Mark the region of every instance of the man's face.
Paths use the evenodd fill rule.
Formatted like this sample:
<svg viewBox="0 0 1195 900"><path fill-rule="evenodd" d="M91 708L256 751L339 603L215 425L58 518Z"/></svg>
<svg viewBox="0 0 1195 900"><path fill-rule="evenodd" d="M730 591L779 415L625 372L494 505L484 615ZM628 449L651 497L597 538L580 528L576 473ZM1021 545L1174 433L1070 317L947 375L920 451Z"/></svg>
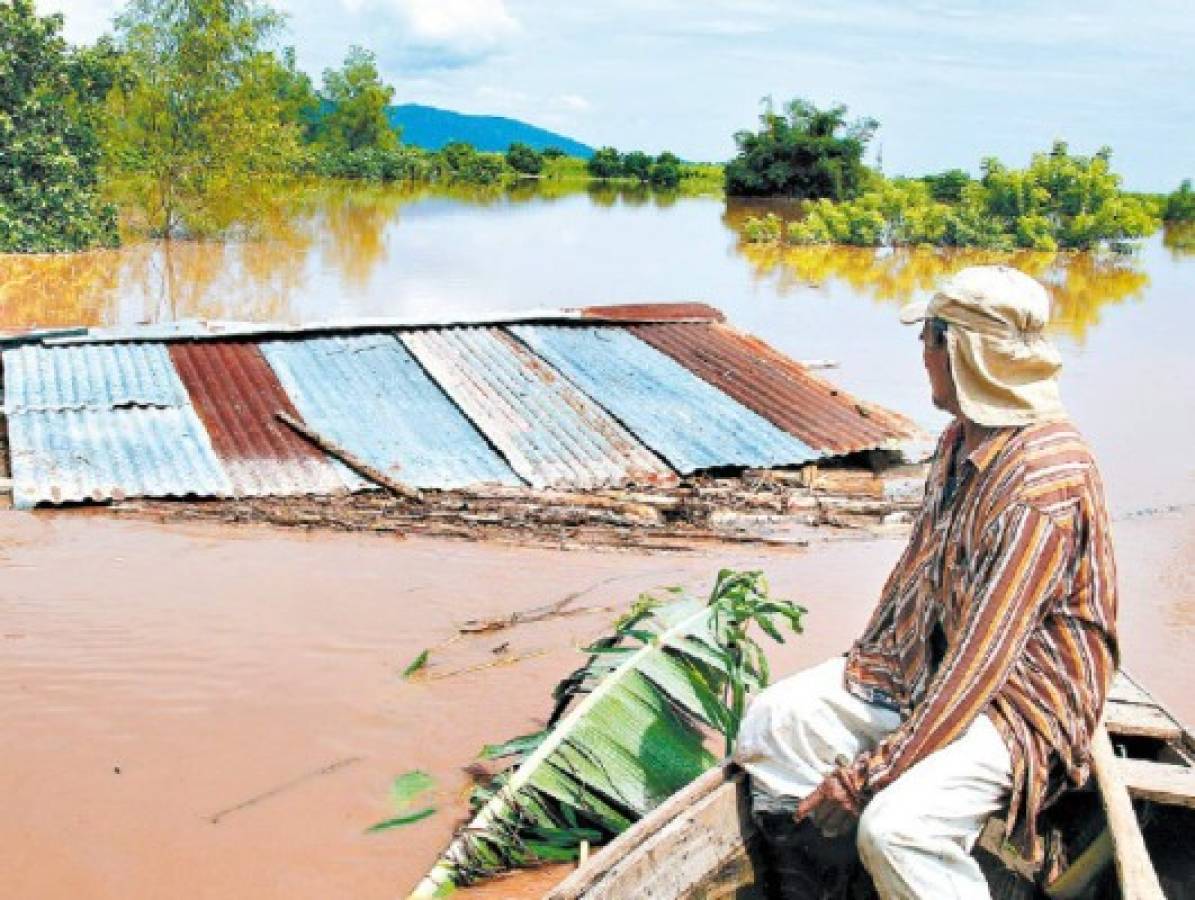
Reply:
<svg viewBox="0 0 1195 900"><path fill-rule="evenodd" d="M940 326L936 326L934 320L928 320L922 324L921 339L923 347L923 361L930 381L932 402L937 408L957 416L961 415L947 351L945 330Z"/></svg>

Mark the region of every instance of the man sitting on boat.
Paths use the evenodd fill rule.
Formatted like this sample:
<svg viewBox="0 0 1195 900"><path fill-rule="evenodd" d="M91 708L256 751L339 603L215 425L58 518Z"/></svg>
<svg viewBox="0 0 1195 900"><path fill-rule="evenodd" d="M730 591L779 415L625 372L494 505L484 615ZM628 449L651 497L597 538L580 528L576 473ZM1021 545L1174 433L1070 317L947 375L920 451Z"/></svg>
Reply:
<svg viewBox="0 0 1195 900"><path fill-rule="evenodd" d="M1090 742L1117 664L1115 568L1102 487L1090 450L1065 415L1056 383L1061 357L1043 332L1049 313L1049 295L1038 282L1007 266L968 267L946 281L928 302L912 304L900 313L905 324L921 323L924 361L936 406L956 416L940 438L911 540L890 576L866 630L847 654L769 686L751 705L741 728L736 758L751 775L755 811L766 835L779 816L799 824L771 847L781 897L819 897L825 886L825 863L852 840L880 895L886 898L988 897L988 887L970 851L990 814L1006 809L1009 837L1024 856L1036 858L1036 817L1068 784L1079 785L1087 778Z"/></svg>

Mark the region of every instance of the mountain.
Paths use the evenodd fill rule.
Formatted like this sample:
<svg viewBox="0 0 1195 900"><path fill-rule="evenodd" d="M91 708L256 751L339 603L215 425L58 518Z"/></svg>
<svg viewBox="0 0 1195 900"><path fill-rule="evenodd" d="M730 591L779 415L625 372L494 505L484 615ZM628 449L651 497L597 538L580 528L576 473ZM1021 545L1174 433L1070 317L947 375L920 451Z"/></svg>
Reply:
<svg viewBox="0 0 1195 900"><path fill-rule="evenodd" d="M452 141L461 141L474 145L478 150L504 152L513 142L522 142L537 150L555 146L570 156L589 158L594 152L591 147L556 133L511 118L463 114L416 104L405 104L386 108L391 125L401 128L401 139L405 143L436 151Z"/></svg>

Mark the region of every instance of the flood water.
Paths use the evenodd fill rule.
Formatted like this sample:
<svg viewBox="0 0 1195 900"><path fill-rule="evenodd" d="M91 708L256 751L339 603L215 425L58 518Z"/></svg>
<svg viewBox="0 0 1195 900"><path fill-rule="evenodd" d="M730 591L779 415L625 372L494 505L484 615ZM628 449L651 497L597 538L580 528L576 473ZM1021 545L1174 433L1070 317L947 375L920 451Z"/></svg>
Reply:
<svg viewBox="0 0 1195 900"><path fill-rule="evenodd" d="M570 552L251 528L158 526L79 512L0 513L0 882L7 897L399 897L430 864L464 810L467 766L482 744L532 729L547 710L549 688L578 663L578 653L640 589L680 582L702 590L724 564L764 568L778 591L809 606L808 632L775 656L781 673L843 650L860 627L901 544L895 540L833 542L802 553L731 548L679 554ZM447 317L523 309L648 300L704 300L797 359L837 360L828 375L853 391L912 415L932 430L943 421L928 405L915 331L898 325L897 307L950 270L986 257L960 254L740 247L732 225L750 210L712 198L662 199L641 192L527 191L475 194L322 188L304 193L269 240L251 243L131 243L122 250L65 257L0 257L0 328L150 322L194 318L311 322L358 316ZM1187 348L1195 321L1195 264L1190 235L1174 231L1150 239L1132 260L1021 253L1011 261L1045 280L1054 292L1068 406L1101 461L1116 524L1126 665L1188 721L1195 720L1195 465L1190 454L1195 373ZM437 815L410 828L366 836L365 827L392 814L386 794L393 776L418 767L435 776ZM463 619L508 614L579 592L586 614L443 645ZM404 665L429 646L436 680L415 684L399 678Z"/></svg>

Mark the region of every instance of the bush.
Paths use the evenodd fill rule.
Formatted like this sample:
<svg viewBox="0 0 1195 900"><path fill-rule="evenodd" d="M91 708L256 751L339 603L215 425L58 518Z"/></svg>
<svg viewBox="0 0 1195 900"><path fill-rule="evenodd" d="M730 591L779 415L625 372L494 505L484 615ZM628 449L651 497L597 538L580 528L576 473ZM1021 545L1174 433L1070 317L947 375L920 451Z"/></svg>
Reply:
<svg viewBox="0 0 1195 900"><path fill-rule="evenodd" d="M641 151L631 151L622 156L621 173L623 177L634 179L645 184L649 180L651 168L653 164L652 157Z"/></svg>
<svg viewBox="0 0 1195 900"><path fill-rule="evenodd" d="M656 158L650 169L649 180L653 188L669 190L674 189L680 184L682 176L682 165L680 159L670 152L665 151Z"/></svg>
<svg viewBox="0 0 1195 900"><path fill-rule="evenodd" d="M604 147L597 150L587 163L587 171L592 177L606 179L618 177L623 172L621 156L614 147Z"/></svg>
<svg viewBox="0 0 1195 900"><path fill-rule="evenodd" d="M525 143L515 142L510 145L505 156L506 164L515 172L526 175L537 175L541 173L544 167L544 156Z"/></svg>
<svg viewBox="0 0 1195 900"><path fill-rule="evenodd" d="M321 177L372 181L427 180L433 176L433 167L426 153L415 148L408 147L386 150L370 147L357 150L316 146L309 149L309 154L301 169L302 173Z"/></svg>
<svg viewBox="0 0 1195 900"><path fill-rule="evenodd" d="M1064 143L1055 144L1050 153L1035 154L1028 168L1014 171L993 159L985 160L983 181L962 184L957 202L945 203L935 197L933 180L873 180L873 185L853 201L839 202L823 199L810 206L804 219L789 226L786 237L793 243L837 243L867 246L898 246L916 244L976 247L1003 250L1022 248L1035 250L1084 249L1107 245L1117 249L1156 230L1159 223L1149 202L1119 191L1120 178L1109 170L1110 151L1102 150L1093 157L1072 156Z"/></svg>
<svg viewBox="0 0 1195 900"><path fill-rule="evenodd" d="M438 174L443 178L475 184L487 185L497 183L507 171L505 160L501 154L491 153L480 153L472 145L462 142L453 142L444 146L438 153Z"/></svg>

